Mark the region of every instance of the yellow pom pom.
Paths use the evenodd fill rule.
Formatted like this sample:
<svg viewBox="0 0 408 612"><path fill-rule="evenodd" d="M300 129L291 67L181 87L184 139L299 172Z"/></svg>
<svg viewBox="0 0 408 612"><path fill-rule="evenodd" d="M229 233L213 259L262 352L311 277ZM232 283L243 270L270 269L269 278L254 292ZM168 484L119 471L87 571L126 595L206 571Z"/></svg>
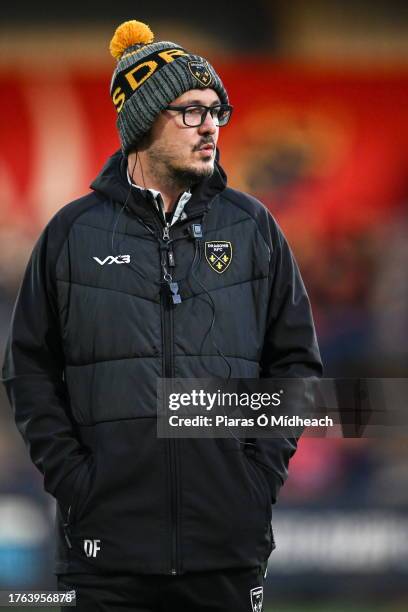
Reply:
<svg viewBox="0 0 408 612"><path fill-rule="evenodd" d="M127 48L133 45L140 44L148 44L154 41L154 35L148 25L142 22L133 20L122 23L118 28L117 28L111 41L109 48L112 55L115 58L119 61Z"/></svg>

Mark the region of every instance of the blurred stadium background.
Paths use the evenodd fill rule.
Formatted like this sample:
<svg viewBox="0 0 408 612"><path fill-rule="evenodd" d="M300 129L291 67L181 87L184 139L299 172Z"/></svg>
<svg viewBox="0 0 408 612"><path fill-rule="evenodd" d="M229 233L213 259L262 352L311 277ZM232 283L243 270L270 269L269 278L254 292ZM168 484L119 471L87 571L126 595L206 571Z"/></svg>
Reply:
<svg viewBox="0 0 408 612"><path fill-rule="evenodd" d="M69 3L24 1L3 5L0 44L0 353L4 348L13 303L29 253L42 227L56 210L85 191L107 156L119 147L108 90L114 63L106 48L115 27L123 20L136 18L150 23L159 40L173 40L210 58L222 76L235 108L232 122L220 137L221 160L232 186L255 194L268 206L285 230L298 260L312 301L327 377L403 377L407 375L408 281L408 6L406 1L324 1L312 0L194 3L185 1ZM408 439L306 439L302 440L278 507L274 511L274 528L278 547L271 557L266 592L267 609L317 611L408 610ZM4 392L0 390L0 588L41 589L55 587L50 569L53 555L53 500L42 492L41 477L30 464L22 441L16 433Z"/></svg>

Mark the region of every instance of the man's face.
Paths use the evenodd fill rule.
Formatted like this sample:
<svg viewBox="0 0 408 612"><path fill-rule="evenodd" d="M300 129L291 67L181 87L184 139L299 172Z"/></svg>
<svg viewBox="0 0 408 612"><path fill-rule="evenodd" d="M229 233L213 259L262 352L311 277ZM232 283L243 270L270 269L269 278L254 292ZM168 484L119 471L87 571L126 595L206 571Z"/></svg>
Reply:
<svg viewBox="0 0 408 612"><path fill-rule="evenodd" d="M201 126L193 127L184 126L182 112L165 110L156 119L151 129L145 151L154 167L160 172L164 172L175 180L193 183L212 175L214 168L216 147L219 133L219 129L208 112L204 122ZM207 106L220 104L220 99L213 89L194 89L186 92L173 101L169 106L186 106L196 104Z"/></svg>

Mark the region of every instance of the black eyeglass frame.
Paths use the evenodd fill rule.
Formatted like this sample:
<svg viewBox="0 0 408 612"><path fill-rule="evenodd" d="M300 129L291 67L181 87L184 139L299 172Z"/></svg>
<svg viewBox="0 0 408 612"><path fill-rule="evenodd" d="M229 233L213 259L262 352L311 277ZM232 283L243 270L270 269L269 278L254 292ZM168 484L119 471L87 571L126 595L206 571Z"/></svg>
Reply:
<svg viewBox="0 0 408 612"><path fill-rule="evenodd" d="M209 111L213 120L214 118L212 112L217 109L225 109L229 111L228 119L225 123L221 124L217 124L217 127L225 127L229 123L233 110L233 106L226 104L219 104L212 106L208 106L197 104L192 104L184 106L167 106L164 110L172 110L182 112L183 122L186 127L200 127L204 122ZM196 125L189 125L186 121L185 114L187 110L193 108L202 108L203 110L200 123Z"/></svg>

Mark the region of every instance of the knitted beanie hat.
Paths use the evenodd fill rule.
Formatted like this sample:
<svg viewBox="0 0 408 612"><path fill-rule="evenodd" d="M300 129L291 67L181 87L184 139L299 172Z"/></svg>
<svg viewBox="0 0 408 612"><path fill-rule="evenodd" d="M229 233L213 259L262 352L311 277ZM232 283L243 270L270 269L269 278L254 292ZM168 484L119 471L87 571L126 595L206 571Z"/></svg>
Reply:
<svg viewBox="0 0 408 612"><path fill-rule="evenodd" d="M123 152L127 154L149 130L157 115L177 98L188 90L200 88L212 88L218 95L222 103L228 104L228 96L220 78L208 61L199 56L191 54L175 43L169 42L154 42L154 35L148 26L141 22L133 20L122 23L116 30L110 44L111 54L119 61L112 77L110 91L113 102L118 114L117 124Z"/></svg>

